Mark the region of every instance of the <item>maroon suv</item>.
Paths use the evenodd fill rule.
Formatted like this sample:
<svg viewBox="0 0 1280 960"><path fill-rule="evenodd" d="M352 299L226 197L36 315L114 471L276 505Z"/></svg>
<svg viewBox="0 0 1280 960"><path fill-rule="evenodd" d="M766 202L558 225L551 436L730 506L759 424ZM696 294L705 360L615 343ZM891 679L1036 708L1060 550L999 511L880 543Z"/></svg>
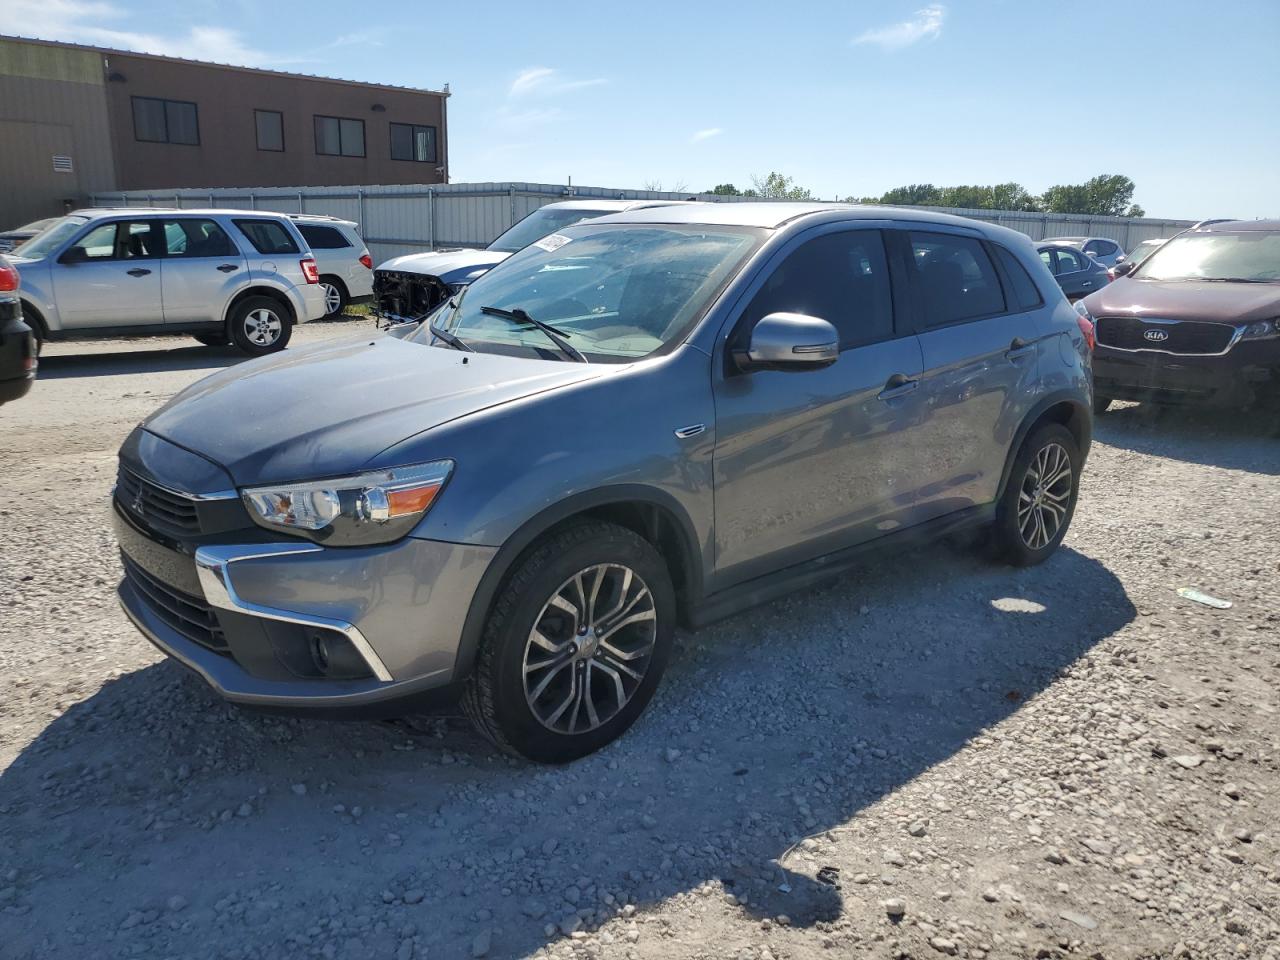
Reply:
<svg viewBox="0 0 1280 960"><path fill-rule="evenodd" d="M1280 402L1280 221L1226 221L1193 228L1168 241L1129 274L1076 303L1077 309L1095 324L1097 345L1093 360L1096 412L1104 412L1114 399L1242 407Z"/></svg>

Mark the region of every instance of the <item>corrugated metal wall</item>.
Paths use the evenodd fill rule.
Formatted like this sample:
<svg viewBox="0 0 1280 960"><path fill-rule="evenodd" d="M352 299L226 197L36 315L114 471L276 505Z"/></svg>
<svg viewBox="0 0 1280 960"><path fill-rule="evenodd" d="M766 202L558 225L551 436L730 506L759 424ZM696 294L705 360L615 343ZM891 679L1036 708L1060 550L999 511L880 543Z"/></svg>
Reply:
<svg viewBox="0 0 1280 960"><path fill-rule="evenodd" d="M96 194L95 205L204 207L214 206L329 215L358 222L376 263L401 254L441 248L486 245L508 227L538 207L558 200L594 198L633 199L690 199L732 201L753 199L591 187L567 187L543 184L508 182L438 185L373 185L365 187L326 187L152 191ZM1130 251L1142 240L1170 236L1191 225L1191 221L1121 218L924 207L995 223L1023 232L1034 239L1057 236L1084 235L1110 237Z"/></svg>

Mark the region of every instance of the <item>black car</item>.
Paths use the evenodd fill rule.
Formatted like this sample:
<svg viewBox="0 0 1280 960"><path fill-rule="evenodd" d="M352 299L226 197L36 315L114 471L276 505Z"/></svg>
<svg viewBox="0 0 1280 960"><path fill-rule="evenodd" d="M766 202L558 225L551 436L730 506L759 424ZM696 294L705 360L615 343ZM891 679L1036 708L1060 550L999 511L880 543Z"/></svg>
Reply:
<svg viewBox="0 0 1280 960"><path fill-rule="evenodd" d="M1094 356L1095 408L1100 413L1115 399L1239 408L1280 405L1280 220L1220 222L1190 229L1169 240L1128 275L1075 304L1078 311L1093 322L1097 336Z"/></svg>
<svg viewBox="0 0 1280 960"><path fill-rule="evenodd" d="M23 321L20 302L17 294L20 280L18 272L5 257L0 256L0 404L19 398L28 392L36 375L37 361L36 342L31 328Z"/></svg>

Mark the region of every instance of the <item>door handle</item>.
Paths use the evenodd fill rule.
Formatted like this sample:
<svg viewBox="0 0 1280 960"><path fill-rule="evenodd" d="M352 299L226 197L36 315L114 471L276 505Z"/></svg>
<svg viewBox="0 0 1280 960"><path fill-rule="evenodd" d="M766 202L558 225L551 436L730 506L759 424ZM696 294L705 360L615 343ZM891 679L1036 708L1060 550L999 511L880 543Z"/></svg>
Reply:
<svg viewBox="0 0 1280 960"><path fill-rule="evenodd" d="M1094 286L1092 281L1086 281L1082 283L1082 287L1087 288Z"/></svg>
<svg viewBox="0 0 1280 960"><path fill-rule="evenodd" d="M901 373L896 373L889 377L877 398L883 401L891 400L904 395L917 388L919 383L918 379L909 377Z"/></svg>
<svg viewBox="0 0 1280 960"><path fill-rule="evenodd" d="M239 269L238 265L234 264L221 264L216 269L225 273L229 273Z"/></svg>
<svg viewBox="0 0 1280 960"><path fill-rule="evenodd" d="M141 268L134 268L127 271L128 275L135 277L142 277L151 274L152 270Z"/></svg>
<svg viewBox="0 0 1280 960"><path fill-rule="evenodd" d="M1034 343L1027 341L1020 337L1015 336L1011 342L1009 348L1005 353L1006 358L1013 362L1031 355L1034 350Z"/></svg>

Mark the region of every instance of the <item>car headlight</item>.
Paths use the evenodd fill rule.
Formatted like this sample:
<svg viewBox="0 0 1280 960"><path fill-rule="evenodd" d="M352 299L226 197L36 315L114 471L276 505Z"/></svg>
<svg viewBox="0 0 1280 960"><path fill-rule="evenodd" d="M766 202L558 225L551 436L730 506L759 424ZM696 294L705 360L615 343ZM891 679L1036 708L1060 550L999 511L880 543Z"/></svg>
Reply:
<svg viewBox="0 0 1280 960"><path fill-rule="evenodd" d="M311 482L289 483L243 489L241 495L254 521L262 526L300 536L331 546L357 546L390 542L406 535L426 513L443 488L454 466L452 460L440 460L422 464L374 471L358 475Z"/></svg>
<svg viewBox="0 0 1280 960"><path fill-rule="evenodd" d="M1280 337L1280 317L1251 323L1246 326L1241 336L1241 340L1250 340L1271 339Z"/></svg>

